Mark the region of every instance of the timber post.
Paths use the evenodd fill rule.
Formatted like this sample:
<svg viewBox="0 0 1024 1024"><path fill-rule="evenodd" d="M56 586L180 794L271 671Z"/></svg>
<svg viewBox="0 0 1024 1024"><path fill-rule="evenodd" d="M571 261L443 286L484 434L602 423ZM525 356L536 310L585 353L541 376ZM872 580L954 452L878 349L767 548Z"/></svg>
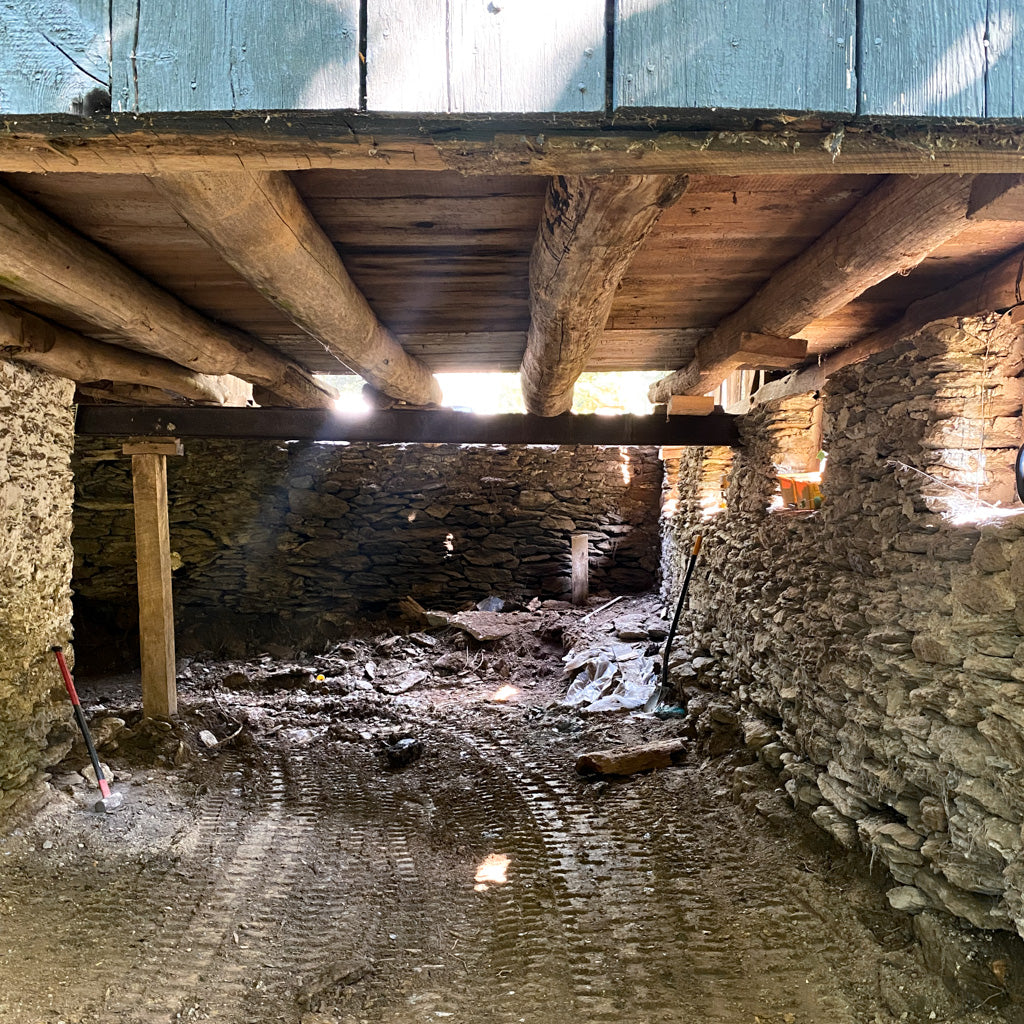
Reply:
<svg viewBox="0 0 1024 1024"><path fill-rule="evenodd" d="M132 457L132 468L138 585L142 697L145 716L174 716L177 712L174 623L172 592L166 469L166 456L183 454L182 442L173 438L141 438L124 443L123 453Z"/></svg>

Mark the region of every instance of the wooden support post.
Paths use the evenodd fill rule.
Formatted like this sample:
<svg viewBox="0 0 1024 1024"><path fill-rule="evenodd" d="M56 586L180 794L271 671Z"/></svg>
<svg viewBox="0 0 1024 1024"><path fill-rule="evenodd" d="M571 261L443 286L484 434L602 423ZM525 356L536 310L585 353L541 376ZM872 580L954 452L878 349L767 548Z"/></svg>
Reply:
<svg viewBox="0 0 1024 1024"><path fill-rule="evenodd" d="M589 599L589 535L585 533L574 533L571 537L572 583L572 604L577 605L584 605Z"/></svg>
<svg viewBox="0 0 1024 1024"><path fill-rule="evenodd" d="M171 438L132 441L124 445L124 454L132 456L132 462L138 583L142 693L144 713L148 716L174 716L177 711L174 624L167 497L166 456L183 454L180 441Z"/></svg>

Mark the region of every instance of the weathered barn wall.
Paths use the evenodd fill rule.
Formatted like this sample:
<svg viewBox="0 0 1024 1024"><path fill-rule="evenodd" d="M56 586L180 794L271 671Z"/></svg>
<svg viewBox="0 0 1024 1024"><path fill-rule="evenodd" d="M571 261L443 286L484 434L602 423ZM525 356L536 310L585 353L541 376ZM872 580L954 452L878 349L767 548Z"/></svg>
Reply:
<svg viewBox="0 0 1024 1024"><path fill-rule="evenodd" d="M0 814L43 792L45 768L63 756L69 745L66 725L69 711L50 646L67 644L70 636L72 551L70 541L73 490L70 463L73 440L72 383L39 371L0 360Z"/></svg>
<svg viewBox="0 0 1024 1024"><path fill-rule="evenodd" d="M274 639L316 644L339 634L353 615L384 610L408 594L427 606L454 610L489 595L563 597L570 591L570 533L585 530L591 537L591 575L593 588L640 589L653 585L658 561L657 527L661 472L655 449L272 443L188 442L184 457L169 460L171 543L175 553L174 594L182 650L188 649L190 632L198 643L231 639L231 628L256 644ZM81 441L76 458L77 503L74 538L75 556L76 625L100 614L129 626L136 623L134 545L129 468L116 442Z"/></svg>
<svg viewBox="0 0 1024 1024"><path fill-rule="evenodd" d="M709 470L695 449L678 463L676 515L666 520L666 555L676 578L694 531L706 537L682 639L698 658L674 677L691 695L691 712L704 727L720 728L735 713L759 758L779 772L779 785L844 845L863 847L893 874L896 905L913 909L941 906L979 926L1024 930L1024 779L1024 512L982 526L970 524L976 484L991 497L1008 494L1015 446L1020 443L1021 381L1004 377L1020 370L1020 333L1007 317L932 325L911 342L832 377L824 400L825 502L818 512L766 511L775 489L774 472L793 440L805 438L814 402L801 398L755 410L744 426L749 446L728 464L727 451L702 450L716 461ZM707 515L718 504L716 489L723 468L730 474L724 510Z"/></svg>
<svg viewBox="0 0 1024 1024"><path fill-rule="evenodd" d="M1017 0L824 0L817 4L746 0L619 0L609 33L605 0L487 2L477 0L300 0L278 5L229 0L217 5L191 0L172 5L156 0L0 0L0 113L94 112L87 95L96 88L110 95L114 112L337 110L422 114L511 113L611 114L615 110L651 111L792 110L842 114L991 118L1021 116L1021 90L1016 87L1021 13Z"/></svg>

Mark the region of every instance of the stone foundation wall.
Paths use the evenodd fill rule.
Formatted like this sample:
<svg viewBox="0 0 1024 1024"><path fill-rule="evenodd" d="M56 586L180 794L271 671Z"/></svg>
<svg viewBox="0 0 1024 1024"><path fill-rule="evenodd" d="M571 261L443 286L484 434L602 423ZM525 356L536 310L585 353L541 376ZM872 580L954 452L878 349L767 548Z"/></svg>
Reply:
<svg viewBox="0 0 1024 1024"><path fill-rule="evenodd" d="M314 644L331 639L354 616L387 610L407 594L430 608L455 609L490 595L564 597L570 590L570 534L581 530L591 535L591 589L633 590L650 588L656 580L661 466L654 448L263 443L188 441L184 457L168 459L175 604L182 649L226 640L251 646L273 640ZM75 579L76 623L101 619L130 631L137 623L134 541L129 460L121 456L119 441L81 443L76 458Z"/></svg>
<svg viewBox="0 0 1024 1024"><path fill-rule="evenodd" d="M45 794L45 768L61 758L70 745L69 708L50 647L70 642L71 510L73 493L70 460L73 441L73 384L43 372L0 360L0 817L28 805Z"/></svg>
<svg viewBox="0 0 1024 1024"><path fill-rule="evenodd" d="M944 908L982 928L1024 929L1024 513L1003 518L980 499L1011 504L1014 448L1021 443L1020 333L1010 316L932 324L916 338L831 378L824 399L825 505L817 512L771 511L775 467L787 461L786 445L800 437L814 412L808 396L757 409L745 419L746 448L733 459L722 511L709 515L707 460L727 466L718 450L693 450L665 465L676 513L664 522L667 587L673 594L694 532L704 533L704 547L680 641L694 657L677 663L674 685L690 702L692 723L705 735L733 724L792 800L846 847L862 847L894 877L890 901L904 909Z"/></svg>

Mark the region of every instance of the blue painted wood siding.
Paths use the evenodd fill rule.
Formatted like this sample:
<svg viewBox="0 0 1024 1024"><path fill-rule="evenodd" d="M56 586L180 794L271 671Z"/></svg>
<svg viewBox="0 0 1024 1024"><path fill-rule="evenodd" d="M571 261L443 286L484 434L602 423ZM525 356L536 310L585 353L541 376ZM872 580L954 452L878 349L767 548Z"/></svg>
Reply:
<svg viewBox="0 0 1024 1024"><path fill-rule="evenodd" d="M0 0L0 114L90 112L89 92L108 88L115 112L335 109L406 113L610 113L617 111L725 109L875 115L992 118L1024 116L1024 0L260 0L258 0Z"/></svg>

